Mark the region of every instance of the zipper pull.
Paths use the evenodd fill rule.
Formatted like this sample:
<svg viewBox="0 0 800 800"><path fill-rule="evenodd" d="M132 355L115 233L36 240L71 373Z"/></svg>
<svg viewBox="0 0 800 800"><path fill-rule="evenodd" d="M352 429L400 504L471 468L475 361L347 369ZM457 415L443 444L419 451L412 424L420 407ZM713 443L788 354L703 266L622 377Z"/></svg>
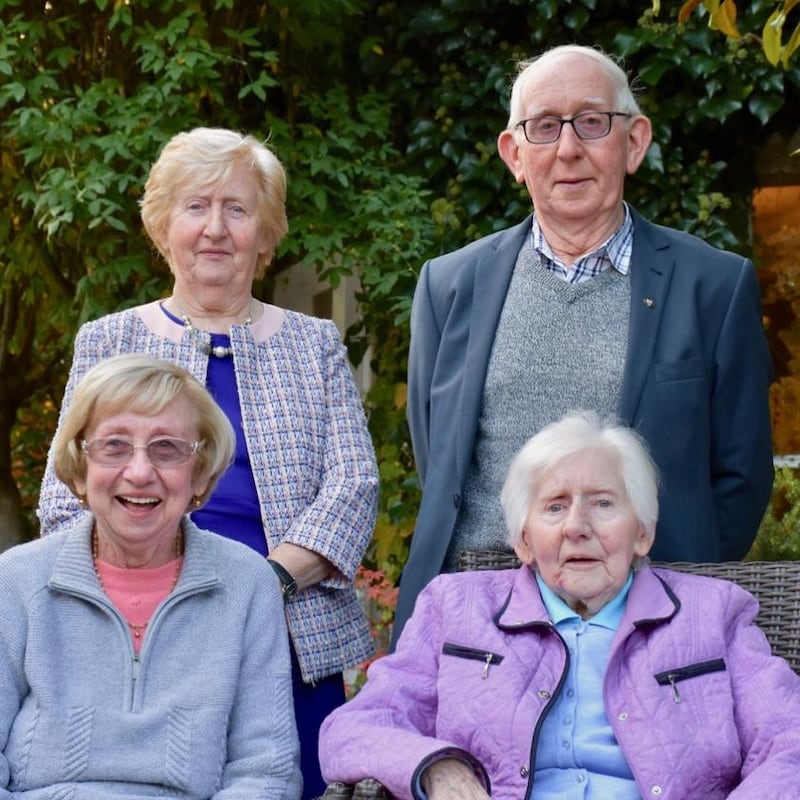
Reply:
<svg viewBox="0 0 800 800"><path fill-rule="evenodd" d="M491 665L493 657L493 653L486 653L485 657L485 661L482 673L482 681L488 678L489 665Z"/></svg>
<svg viewBox="0 0 800 800"><path fill-rule="evenodd" d="M671 674L667 676L668 680L673 692L673 697L674 703L678 704L681 703L681 699L676 683L676 678L675 674Z"/></svg>

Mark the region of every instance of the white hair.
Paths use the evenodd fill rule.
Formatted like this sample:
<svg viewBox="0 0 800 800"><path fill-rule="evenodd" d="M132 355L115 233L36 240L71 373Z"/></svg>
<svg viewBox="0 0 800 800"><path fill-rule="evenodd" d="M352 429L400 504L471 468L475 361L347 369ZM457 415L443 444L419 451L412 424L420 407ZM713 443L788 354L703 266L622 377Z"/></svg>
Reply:
<svg viewBox="0 0 800 800"><path fill-rule="evenodd" d="M615 420L603 419L594 411L576 411L545 427L525 443L511 463L501 494L501 502L508 531L508 543L515 548L521 541L522 533L538 483L544 473L565 458L589 450L601 450L614 454L618 460L620 475L629 501L637 518L650 538L654 537L658 514L658 472L643 440L636 432Z"/></svg>
<svg viewBox="0 0 800 800"><path fill-rule="evenodd" d="M615 111L632 115L640 115L641 111L625 72L614 58L597 48L570 44L557 46L532 59L519 62L517 66L518 71L511 90L507 129L512 129L523 117L523 90L528 81L535 76L541 67L556 58L566 55L579 55L591 59L601 67L609 79L616 92L614 100Z"/></svg>

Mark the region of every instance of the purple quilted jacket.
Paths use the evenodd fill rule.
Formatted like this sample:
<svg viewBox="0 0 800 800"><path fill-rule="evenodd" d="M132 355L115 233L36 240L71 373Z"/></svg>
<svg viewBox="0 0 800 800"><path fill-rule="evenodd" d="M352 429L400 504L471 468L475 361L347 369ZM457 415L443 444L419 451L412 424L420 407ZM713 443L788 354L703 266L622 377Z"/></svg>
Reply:
<svg viewBox="0 0 800 800"><path fill-rule="evenodd" d="M730 582L647 567L636 574L606 672L604 694L606 712L643 798L662 800L796 800L800 795L800 679L781 658L771 657L768 642L754 622L758 607L754 597ZM416 772L435 754L446 751L469 756L490 787L493 799L523 800L531 790L535 800L535 739L566 669L565 645L550 623L532 573L526 568L438 576L421 595L394 653L372 664L366 685L354 699L328 717L321 733L320 759L326 779L353 782L371 775L379 779L397 798L412 798Z"/></svg>

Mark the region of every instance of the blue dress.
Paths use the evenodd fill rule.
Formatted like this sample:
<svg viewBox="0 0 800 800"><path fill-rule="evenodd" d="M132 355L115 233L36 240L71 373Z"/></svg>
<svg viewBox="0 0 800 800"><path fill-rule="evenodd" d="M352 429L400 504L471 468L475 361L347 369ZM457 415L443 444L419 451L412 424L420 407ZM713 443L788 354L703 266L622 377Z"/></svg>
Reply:
<svg viewBox="0 0 800 800"><path fill-rule="evenodd" d="M221 479L213 494L202 508L191 513L191 518L198 526L245 544L266 557L269 549L261 522L260 509L243 431L239 398L232 357L221 358L210 356L206 379L206 387L230 420L236 434L236 452L234 462ZM295 713L300 743L301 767L304 783L303 800L310 800L323 794L325 786L320 769L318 755L318 733L322 722L329 713L345 701L344 681L341 673L328 676L311 685L303 682L298 661L290 638ZM230 347L230 340L227 335L212 334L211 347ZM174 321L181 325L181 320L163 310Z"/></svg>

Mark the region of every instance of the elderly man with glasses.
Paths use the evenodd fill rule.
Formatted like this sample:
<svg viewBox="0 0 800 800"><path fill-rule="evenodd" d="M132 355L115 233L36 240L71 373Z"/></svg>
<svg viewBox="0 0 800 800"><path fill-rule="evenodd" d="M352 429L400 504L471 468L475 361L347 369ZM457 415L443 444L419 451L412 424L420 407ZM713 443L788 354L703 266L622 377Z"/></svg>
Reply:
<svg viewBox="0 0 800 800"><path fill-rule="evenodd" d="M661 517L652 557L662 560L714 561L742 559L751 545L770 494L773 474L768 390L772 369L762 325L759 290L752 261L714 248L692 235L651 224L624 201L624 181L642 164L652 139L651 121L642 114L624 71L611 57L593 48L566 44L522 64L512 88L508 124L498 137L498 151L516 181L526 186L535 211L524 222L423 264L414 299L408 387L408 415L423 497L402 581L395 627L396 640L420 590L439 572L455 570L464 549L504 549L504 526L497 497L512 456L529 436L577 407L617 416L645 437L661 473Z"/></svg>

